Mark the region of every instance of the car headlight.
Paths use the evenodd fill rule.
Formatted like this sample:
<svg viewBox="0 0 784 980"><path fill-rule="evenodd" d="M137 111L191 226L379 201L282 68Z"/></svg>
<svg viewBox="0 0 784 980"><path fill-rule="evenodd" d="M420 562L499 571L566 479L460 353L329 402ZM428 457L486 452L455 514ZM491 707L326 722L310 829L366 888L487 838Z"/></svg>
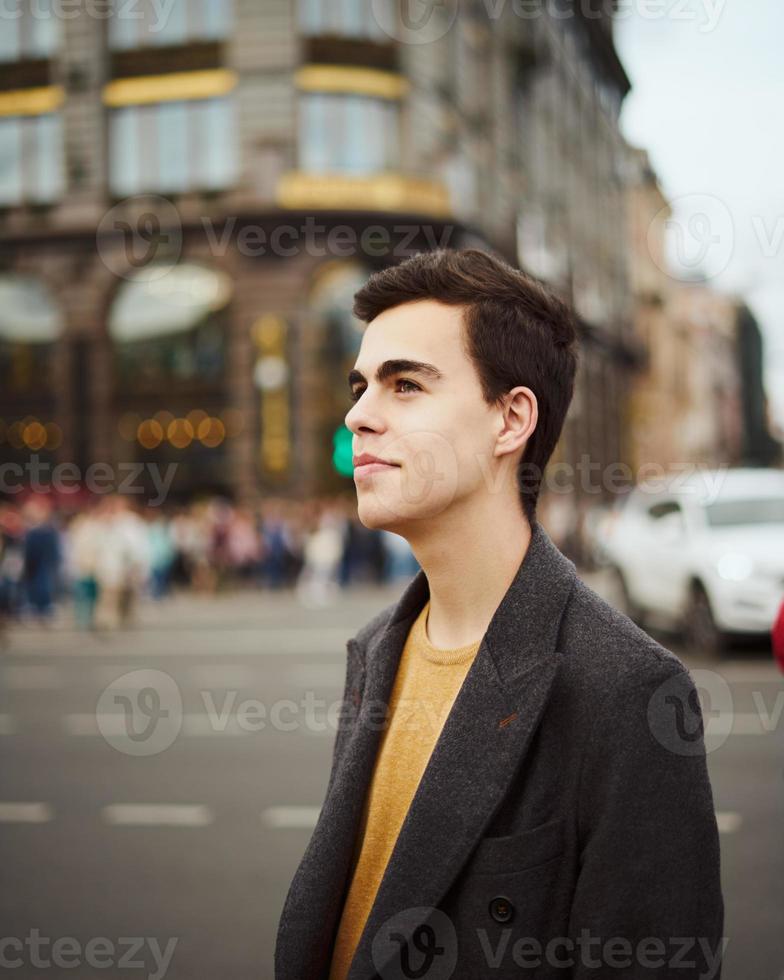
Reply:
<svg viewBox="0 0 784 980"><path fill-rule="evenodd" d="M754 564L751 558L747 555L740 553L728 553L723 555L718 559L717 566L717 570L720 577L725 580L738 582L746 580L752 575L754 568Z"/></svg>

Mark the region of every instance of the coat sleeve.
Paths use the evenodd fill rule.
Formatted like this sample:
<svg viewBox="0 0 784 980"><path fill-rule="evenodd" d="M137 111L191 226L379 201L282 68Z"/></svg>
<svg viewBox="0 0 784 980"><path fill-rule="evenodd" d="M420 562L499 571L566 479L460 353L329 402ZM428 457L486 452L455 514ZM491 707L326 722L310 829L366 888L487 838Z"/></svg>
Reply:
<svg viewBox="0 0 784 980"><path fill-rule="evenodd" d="M576 945L574 980L617 975L642 980L669 978L719 980L725 941L722 935L724 911L720 880L719 837L706 761L702 715L695 685L683 665L664 663L643 682L638 676L619 685L599 706L581 771L578 823L581 836L580 864L570 917L570 938Z"/></svg>

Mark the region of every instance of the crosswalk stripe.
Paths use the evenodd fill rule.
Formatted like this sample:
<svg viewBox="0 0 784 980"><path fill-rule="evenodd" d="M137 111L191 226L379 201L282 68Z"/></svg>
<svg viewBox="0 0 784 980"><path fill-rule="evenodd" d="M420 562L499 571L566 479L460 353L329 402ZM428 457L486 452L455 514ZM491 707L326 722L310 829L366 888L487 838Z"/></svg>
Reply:
<svg viewBox="0 0 784 980"><path fill-rule="evenodd" d="M742 817L739 813L730 811L717 811L716 814L717 825L720 833L732 833L739 829L742 822Z"/></svg>
<svg viewBox="0 0 784 980"><path fill-rule="evenodd" d="M275 806L266 808L261 814L262 820L266 826L276 829L287 828L296 828L307 829L315 827L321 810L320 806L290 805L288 806Z"/></svg>
<svg viewBox="0 0 784 980"><path fill-rule="evenodd" d="M769 736L775 733L776 729L782 726L773 719L765 719L759 714L755 712L727 712L713 717L705 716L705 731L712 737L723 735L740 736Z"/></svg>
<svg viewBox="0 0 784 980"><path fill-rule="evenodd" d="M346 667L342 664L304 664L300 665L293 665L285 670L286 680L293 685L305 687L332 687L342 689L345 683Z"/></svg>
<svg viewBox="0 0 784 980"><path fill-rule="evenodd" d="M122 633L104 637L102 643L85 646L85 633L78 631L58 630L56 634L58 643L57 660L69 658L105 658L110 644L117 648L122 643L121 656L125 659L190 656L203 647L206 633L216 639L210 654L216 660L240 655L258 657L298 656L327 657L331 659L345 652L347 641L354 633L344 628L323 626L272 627L261 624L253 627L229 627L217 628L213 625L175 629L143 626L136 635L144 641L125 647L129 637ZM32 631L14 631L12 642L14 654L26 657L52 656L45 644L51 644L52 634L41 635Z"/></svg>
<svg viewBox="0 0 784 980"><path fill-rule="evenodd" d="M101 814L105 822L114 825L161 826L205 826L214 822L211 810L204 805L146 804L114 804L102 807Z"/></svg>
<svg viewBox="0 0 784 980"><path fill-rule="evenodd" d="M183 713L180 733L186 737L233 737L265 734L276 729L271 720L265 717L244 719L234 712L228 718L212 717L207 712ZM89 713L70 713L63 716L62 723L67 735L82 737L122 737L128 735L128 720L124 713ZM318 728L309 727L304 723L292 729L295 733L320 737L335 737L336 731L327 719L319 720ZM0 734L4 733L0 723ZM14 721L10 717L9 726Z"/></svg>
<svg viewBox="0 0 784 980"><path fill-rule="evenodd" d="M8 713L0 713L0 735L12 735L17 732L16 721L14 716Z"/></svg>
<svg viewBox="0 0 784 980"><path fill-rule="evenodd" d="M201 689L245 689L252 686L258 675L255 671L248 667L233 665L217 665L198 665L190 667L190 675L195 686Z"/></svg>
<svg viewBox="0 0 784 980"><path fill-rule="evenodd" d="M0 822L9 823L44 823L52 820L53 816L52 808L48 804L41 802L0 802Z"/></svg>
<svg viewBox="0 0 784 980"><path fill-rule="evenodd" d="M61 674L56 667L47 665L7 665L0 670L0 689L17 690L57 689L62 687L63 681Z"/></svg>

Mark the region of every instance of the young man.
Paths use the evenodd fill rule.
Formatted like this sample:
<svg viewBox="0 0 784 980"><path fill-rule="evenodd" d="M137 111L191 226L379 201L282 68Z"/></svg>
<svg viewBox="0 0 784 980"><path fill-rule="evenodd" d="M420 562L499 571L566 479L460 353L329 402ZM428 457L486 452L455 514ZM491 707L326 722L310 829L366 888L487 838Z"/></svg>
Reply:
<svg viewBox="0 0 784 980"><path fill-rule="evenodd" d="M718 838L695 686L681 662L588 588L536 520L536 497L572 397L576 366L574 319L562 302L539 284L481 250L425 253L374 275L355 297L355 314L368 324L349 382L354 403L345 419L353 434L359 519L367 527L388 529L407 538L422 568L402 595L349 640L344 705L325 803L282 910L275 957L277 980L372 980L377 977L479 978L546 977L719 977L723 921Z"/></svg>

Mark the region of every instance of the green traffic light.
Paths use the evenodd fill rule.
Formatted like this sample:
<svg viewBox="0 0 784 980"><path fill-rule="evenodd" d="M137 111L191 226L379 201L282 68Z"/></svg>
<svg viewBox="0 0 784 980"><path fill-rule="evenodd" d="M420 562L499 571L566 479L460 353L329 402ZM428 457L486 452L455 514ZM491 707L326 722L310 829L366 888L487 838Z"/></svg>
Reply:
<svg viewBox="0 0 784 980"><path fill-rule="evenodd" d="M344 425L340 425L333 435L333 451L332 462L337 472L344 476L350 477L353 475L352 432Z"/></svg>

